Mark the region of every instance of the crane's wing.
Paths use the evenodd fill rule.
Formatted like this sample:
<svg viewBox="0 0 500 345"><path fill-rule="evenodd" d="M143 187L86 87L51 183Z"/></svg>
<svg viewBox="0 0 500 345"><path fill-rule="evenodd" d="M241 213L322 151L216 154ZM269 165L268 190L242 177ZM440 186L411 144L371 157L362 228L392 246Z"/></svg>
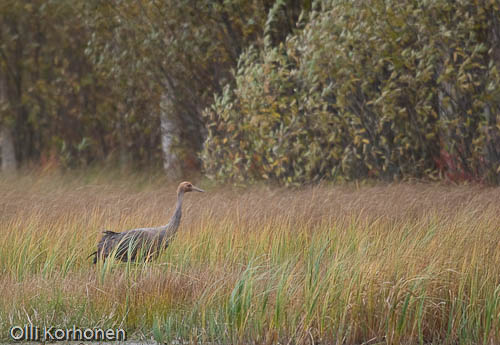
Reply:
<svg viewBox="0 0 500 345"><path fill-rule="evenodd" d="M129 261L127 260L135 261L138 254L143 256L145 261L157 252L159 243L159 228L140 228L131 230L121 233L123 236L117 245L116 256L123 261Z"/></svg>
<svg viewBox="0 0 500 345"><path fill-rule="evenodd" d="M105 259L109 256L114 254L116 258L120 259L122 261L135 260L137 254L140 250L144 251L147 256L157 251L159 243L159 231L163 228L140 228L119 233L107 230L103 232L103 235L98 244L96 252L90 255L95 255L94 260L95 264L99 258Z"/></svg>
<svg viewBox="0 0 500 345"><path fill-rule="evenodd" d="M119 233L107 230L103 231L103 235L99 242L97 246L97 250L96 255L94 258L94 262L95 264L100 257L104 259L108 257L113 251L117 245L121 242L123 237L123 233Z"/></svg>

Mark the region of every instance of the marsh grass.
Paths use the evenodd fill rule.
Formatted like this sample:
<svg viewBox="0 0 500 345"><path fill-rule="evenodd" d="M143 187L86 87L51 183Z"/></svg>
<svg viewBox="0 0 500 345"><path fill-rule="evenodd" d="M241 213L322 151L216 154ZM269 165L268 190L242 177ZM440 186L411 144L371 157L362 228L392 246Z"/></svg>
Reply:
<svg viewBox="0 0 500 345"><path fill-rule="evenodd" d="M186 196L181 227L172 245L152 263L123 263L111 260L93 265L87 257L94 249L103 228L121 231L136 227L160 225L167 222L175 204L175 186L159 178L149 179L143 176L106 176L25 175L0 181L0 340L8 340L8 329L13 325L36 325L125 328L129 336L166 342L176 339L193 342L250 343L409 344L492 344L500 342L500 191L496 188L411 184L357 187L353 185L336 187L325 185L293 190L258 187L243 190L215 186L205 194L194 194Z"/></svg>

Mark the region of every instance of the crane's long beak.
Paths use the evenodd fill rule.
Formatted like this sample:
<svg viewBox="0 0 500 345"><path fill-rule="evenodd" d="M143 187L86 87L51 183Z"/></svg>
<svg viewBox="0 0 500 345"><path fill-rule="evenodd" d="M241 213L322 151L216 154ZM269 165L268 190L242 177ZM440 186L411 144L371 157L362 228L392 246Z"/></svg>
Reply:
<svg viewBox="0 0 500 345"><path fill-rule="evenodd" d="M204 190L194 186L192 186L192 190L199 192L206 192Z"/></svg>

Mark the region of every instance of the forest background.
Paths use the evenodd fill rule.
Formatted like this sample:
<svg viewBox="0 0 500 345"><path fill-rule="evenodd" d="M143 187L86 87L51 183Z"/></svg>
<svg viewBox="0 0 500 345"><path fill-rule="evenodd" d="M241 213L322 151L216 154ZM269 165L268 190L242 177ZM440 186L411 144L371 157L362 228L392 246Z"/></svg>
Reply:
<svg viewBox="0 0 500 345"><path fill-rule="evenodd" d="M384 0L357 1L241 0L197 1L2 0L0 4L0 154L3 172L36 167L67 169L117 163L125 169L162 168L172 177L203 172L206 176L232 182L268 180L289 186L323 180L346 180L368 178L391 180L417 178L500 183L500 3L494 0L458 1L414 1Z"/></svg>

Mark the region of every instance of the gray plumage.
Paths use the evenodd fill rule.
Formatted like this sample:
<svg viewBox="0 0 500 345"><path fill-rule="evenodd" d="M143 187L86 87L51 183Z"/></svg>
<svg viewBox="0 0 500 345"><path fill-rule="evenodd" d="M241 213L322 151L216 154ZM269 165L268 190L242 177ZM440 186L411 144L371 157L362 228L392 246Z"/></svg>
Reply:
<svg viewBox="0 0 500 345"><path fill-rule="evenodd" d="M194 186L189 182L182 182L177 189L177 201L176 208L173 215L170 220L166 225L158 227L133 229L119 233L107 230L103 232L103 235L97 246L97 251L88 256L94 256L93 260L94 264L100 259L104 260L109 256L114 254L116 258L122 261L135 261L138 255L142 255L145 260L155 257L159 250L167 247L177 231L180 224L182 213L182 204L185 193L193 191L204 192L203 190Z"/></svg>

